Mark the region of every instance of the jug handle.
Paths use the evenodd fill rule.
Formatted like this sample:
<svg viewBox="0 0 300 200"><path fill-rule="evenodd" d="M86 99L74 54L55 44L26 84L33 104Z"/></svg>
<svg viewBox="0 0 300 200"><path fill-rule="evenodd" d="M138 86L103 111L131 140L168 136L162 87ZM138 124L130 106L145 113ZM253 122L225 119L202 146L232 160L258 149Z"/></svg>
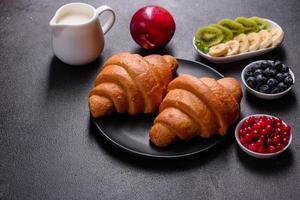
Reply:
<svg viewBox="0 0 300 200"><path fill-rule="evenodd" d="M102 27L103 33L104 34L106 34L111 28L114 24L116 16L115 17L115 13L112 8L106 5L105 5L98 7L96 10L98 16L99 18L101 14L107 11L111 14L110 15L109 17Z"/></svg>

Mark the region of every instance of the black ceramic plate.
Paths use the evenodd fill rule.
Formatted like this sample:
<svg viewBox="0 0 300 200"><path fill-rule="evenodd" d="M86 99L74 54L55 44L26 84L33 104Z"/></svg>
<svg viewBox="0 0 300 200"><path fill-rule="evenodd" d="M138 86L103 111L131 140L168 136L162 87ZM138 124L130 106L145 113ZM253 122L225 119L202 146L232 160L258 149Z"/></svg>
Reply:
<svg viewBox="0 0 300 200"><path fill-rule="evenodd" d="M149 157L162 158L171 158L189 156L207 150L211 148L223 140L225 137L217 136L209 139L195 138L187 142L179 141L166 148L160 148L156 147L150 143L148 134L151 126L157 113L153 114L143 114L132 116L125 114L113 114L113 115L97 119L93 118L92 119L101 134L113 144L122 149L130 152L136 154ZM213 69L206 65L201 63L182 59L177 59L179 63L179 67L177 71L178 74L190 74L199 77L206 76L218 79L223 77L222 75Z"/></svg>

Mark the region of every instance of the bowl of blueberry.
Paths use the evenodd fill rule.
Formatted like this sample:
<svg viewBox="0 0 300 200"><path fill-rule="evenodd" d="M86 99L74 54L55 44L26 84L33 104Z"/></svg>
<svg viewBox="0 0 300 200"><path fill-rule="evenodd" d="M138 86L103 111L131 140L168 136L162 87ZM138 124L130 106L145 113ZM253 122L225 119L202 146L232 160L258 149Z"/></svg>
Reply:
<svg viewBox="0 0 300 200"><path fill-rule="evenodd" d="M295 82L295 78L293 73L290 68L279 61L264 60L260 60L251 63L244 68L241 75L242 82L250 93L260 98L265 99L275 99L279 98L283 96L291 90L293 85Z"/></svg>
<svg viewBox="0 0 300 200"><path fill-rule="evenodd" d="M280 154L286 150L290 146L292 139L292 134L291 127L285 123L282 119L270 115L260 114L256 114L247 117L241 120L236 127L235 132L235 138L239 146L243 151L252 156L259 158L270 158Z"/></svg>

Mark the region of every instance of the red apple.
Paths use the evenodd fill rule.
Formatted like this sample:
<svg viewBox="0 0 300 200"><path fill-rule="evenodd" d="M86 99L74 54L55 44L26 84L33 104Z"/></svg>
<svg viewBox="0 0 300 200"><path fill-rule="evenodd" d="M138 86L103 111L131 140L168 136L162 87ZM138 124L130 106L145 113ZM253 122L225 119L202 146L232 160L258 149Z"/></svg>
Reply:
<svg viewBox="0 0 300 200"><path fill-rule="evenodd" d="M130 31L134 41L142 47L146 49L158 49L164 47L171 39L174 34L176 26L173 18L171 14L165 9L159 6L147 6L138 10L133 16L130 23Z"/></svg>

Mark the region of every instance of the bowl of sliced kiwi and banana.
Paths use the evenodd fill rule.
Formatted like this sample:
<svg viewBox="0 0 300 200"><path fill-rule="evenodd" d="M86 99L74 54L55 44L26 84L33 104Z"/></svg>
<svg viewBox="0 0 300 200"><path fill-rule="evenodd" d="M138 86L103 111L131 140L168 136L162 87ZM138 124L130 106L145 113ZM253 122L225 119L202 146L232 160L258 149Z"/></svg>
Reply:
<svg viewBox="0 0 300 200"><path fill-rule="evenodd" d="M221 19L218 23L205 26L198 28L193 39L193 44L195 48L201 56L215 63L227 63L261 55L270 51L281 45L284 38L284 33L282 29L278 24L271 20L255 16L248 18L240 16L233 20L231 19Z"/></svg>

